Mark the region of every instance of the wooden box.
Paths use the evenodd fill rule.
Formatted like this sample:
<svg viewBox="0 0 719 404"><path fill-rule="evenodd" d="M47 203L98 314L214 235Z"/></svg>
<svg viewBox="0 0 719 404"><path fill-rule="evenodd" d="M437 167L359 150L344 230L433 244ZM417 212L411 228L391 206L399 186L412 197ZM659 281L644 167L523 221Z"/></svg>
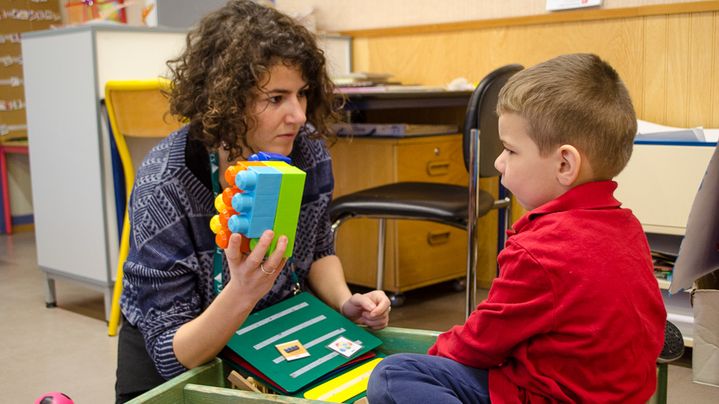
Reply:
<svg viewBox="0 0 719 404"><path fill-rule="evenodd" d="M183 403L187 404L202 403L233 403L242 402L265 403L305 403L318 402L295 397L263 394L231 389L227 380L227 376L230 370L221 360L216 359L210 363L189 371L128 402L128 404L144 403L149 404L171 404ZM389 327L374 334L384 342L378 350L385 354L405 352L410 353L425 353L436 339L439 332Z"/></svg>

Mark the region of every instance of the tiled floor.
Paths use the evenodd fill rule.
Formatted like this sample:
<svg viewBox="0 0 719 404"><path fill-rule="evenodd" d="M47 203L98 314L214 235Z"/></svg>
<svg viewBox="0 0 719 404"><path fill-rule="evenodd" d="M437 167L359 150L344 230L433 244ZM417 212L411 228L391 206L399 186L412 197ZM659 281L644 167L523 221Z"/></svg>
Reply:
<svg viewBox="0 0 719 404"><path fill-rule="evenodd" d="M117 338L107 336L107 325L104 320L103 296L95 290L86 288L77 283L56 281L58 308L46 309L44 302L44 276L37 268L33 233L27 232L10 236L0 235L0 361L0 403L31 403L44 392L61 391L69 395L77 404L90 403L110 403L114 401L114 378ZM391 326L443 330L463 321L465 293L453 291L451 285L444 284L407 293L405 305L392 310ZM719 388L694 384L691 380L691 357L687 355L676 365L670 366L669 381L669 403L681 403L689 401L693 404L715 403L719 394Z"/></svg>

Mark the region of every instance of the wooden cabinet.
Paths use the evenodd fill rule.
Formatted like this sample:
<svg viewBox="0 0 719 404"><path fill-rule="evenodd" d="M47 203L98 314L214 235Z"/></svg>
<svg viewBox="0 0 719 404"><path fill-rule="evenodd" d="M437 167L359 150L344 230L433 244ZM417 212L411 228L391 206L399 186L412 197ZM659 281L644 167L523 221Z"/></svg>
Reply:
<svg viewBox="0 0 719 404"><path fill-rule="evenodd" d="M466 185L469 177L463 163L460 134L403 138L340 138L331 148L335 178L335 197L374 186L403 181L420 181L448 183ZM464 277L466 272L466 231L452 227L424 221L392 220L387 222L386 237L384 289L396 293L448 280ZM376 263L377 221L370 219L355 219L346 222L339 228L337 252L343 263L348 283L370 287L376 284Z"/></svg>

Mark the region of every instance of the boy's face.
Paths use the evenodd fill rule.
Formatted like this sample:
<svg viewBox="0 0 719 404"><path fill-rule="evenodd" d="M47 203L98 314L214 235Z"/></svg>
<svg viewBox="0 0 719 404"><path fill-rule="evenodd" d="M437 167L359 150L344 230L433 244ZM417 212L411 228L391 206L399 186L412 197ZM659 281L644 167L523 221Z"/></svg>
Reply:
<svg viewBox="0 0 719 404"><path fill-rule="evenodd" d="M254 125L247 134L247 142L254 152L264 151L289 155L292 150L294 141L300 129L306 122L307 99L306 95L307 85L299 69L279 63L274 65L262 82L261 90L249 110L256 120Z"/></svg>
<svg viewBox="0 0 719 404"><path fill-rule="evenodd" d="M499 118L499 133L500 139L504 146L504 150L495 161L495 167L501 174L501 183L514 194L520 204L527 210L532 210L561 195L565 190L558 181L557 174L561 161L557 160L556 152L552 152L547 156L541 156L537 145L529 136L529 125L526 119L516 114L510 113L504 113Z"/></svg>

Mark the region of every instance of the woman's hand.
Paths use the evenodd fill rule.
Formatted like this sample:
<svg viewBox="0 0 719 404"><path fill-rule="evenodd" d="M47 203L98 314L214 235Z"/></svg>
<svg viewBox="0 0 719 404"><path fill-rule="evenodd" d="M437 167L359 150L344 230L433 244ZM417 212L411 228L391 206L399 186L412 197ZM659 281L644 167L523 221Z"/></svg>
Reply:
<svg viewBox="0 0 719 404"><path fill-rule="evenodd" d="M273 230L266 230L262 235L254 248L248 255L241 252L242 234L231 234L228 246L225 250L231 277L229 282L234 284L235 288L241 290L242 295L252 299L257 302L269 292L285 263L283 256L288 243L287 237L283 235L279 237L275 250L267 259L263 260L274 236Z"/></svg>
<svg viewBox="0 0 719 404"><path fill-rule="evenodd" d="M264 257L274 236L273 232L269 230L263 233L254 249L246 255L241 252L242 235L233 234L225 251L229 267L231 278L222 291L199 316L179 328L173 340L173 349L178 360L187 368L193 368L210 360L225 346L233 334L246 319L256 304L272 287L284 264L283 255L287 245L287 237L283 236L279 237L275 251L263 262Z"/></svg>
<svg viewBox="0 0 719 404"><path fill-rule="evenodd" d="M377 290L363 294L355 293L341 305L340 312L346 317L358 324L365 325L372 329L378 330L387 326L389 319L389 313L391 309L389 299L383 291Z"/></svg>

